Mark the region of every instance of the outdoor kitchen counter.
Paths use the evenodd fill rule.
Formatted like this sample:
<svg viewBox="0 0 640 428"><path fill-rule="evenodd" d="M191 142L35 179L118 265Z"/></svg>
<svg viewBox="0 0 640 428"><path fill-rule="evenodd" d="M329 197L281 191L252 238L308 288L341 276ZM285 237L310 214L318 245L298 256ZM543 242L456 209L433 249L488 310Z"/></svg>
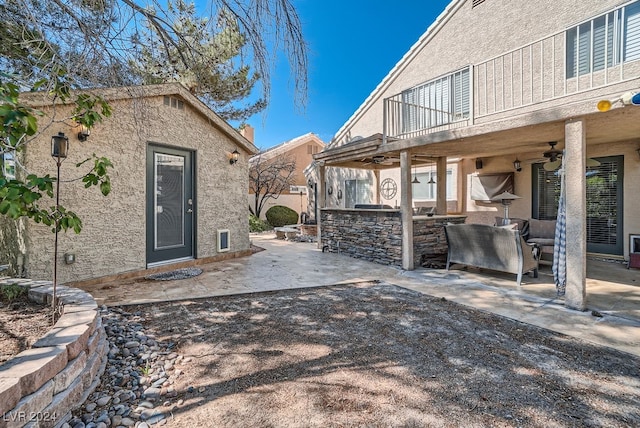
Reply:
<svg viewBox="0 0 640 428"><path fill-rule="evenodd" d="M343 253L350 256L388 265L402 266L402 233L403 227L400 209L324 208L321 211L321 244L323 251ZM466 216L454 215L440 215L428 216L413 216L413 233L414 265L419 268L425 261L446 259L447 248L444 227L447 223L464 223Z"/></svg>

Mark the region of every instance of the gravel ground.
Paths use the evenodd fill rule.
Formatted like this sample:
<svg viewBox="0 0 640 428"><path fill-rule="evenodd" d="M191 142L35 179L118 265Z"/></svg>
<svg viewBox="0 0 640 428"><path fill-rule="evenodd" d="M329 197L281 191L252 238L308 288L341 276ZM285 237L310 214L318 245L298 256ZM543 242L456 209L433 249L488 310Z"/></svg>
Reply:
<svg viewBox="0 0 640 428"><path fill-rule="evenodd" d="M402 426L407 427L625 427L640 426L640 359L630 355L387 284L361 283L346 285L130 307L126 310L140 314L145 332L163 343L171 343L178 355L191 361L172 385L181 403L172 407L166 418L168 427L235 427L239 426L288 427Z"/></svg>
<svg viewBox="0 0 640 428"><path fill-rule="evenodd" d="M375 282L103 309L103 319L110 343L109 361L100 386L66 426L77 428L163 425L169 427L362 427L640 427L640 358L388 284Z"/></svg>

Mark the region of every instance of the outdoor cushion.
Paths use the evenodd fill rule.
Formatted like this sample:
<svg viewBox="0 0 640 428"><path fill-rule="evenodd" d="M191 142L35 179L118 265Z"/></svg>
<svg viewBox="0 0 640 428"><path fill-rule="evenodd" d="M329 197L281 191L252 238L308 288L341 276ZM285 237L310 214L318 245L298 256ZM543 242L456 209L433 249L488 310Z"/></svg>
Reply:
<svg viewBox="0 0 640 428"><path fill-rule="evenodd" d="M544 239L551 239L551 245L553 245L553 241L555 236L556 220L539 220L531 218L529 221L529 240L541 238Z"/></svg>
<svg viewBox="0 0 640 428"><path fill-rule="evenodd" d="M556 220L545 220L529 219L528 234L526 239L527 243L538 245L543 253L553 253L554 241L555 234Z"/></svg>

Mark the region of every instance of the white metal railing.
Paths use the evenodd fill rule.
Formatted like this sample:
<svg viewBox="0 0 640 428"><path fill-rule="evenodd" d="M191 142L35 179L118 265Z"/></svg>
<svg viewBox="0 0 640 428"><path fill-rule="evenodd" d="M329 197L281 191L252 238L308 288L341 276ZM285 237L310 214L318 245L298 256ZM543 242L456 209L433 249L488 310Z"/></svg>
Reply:
<svg viewBox="0 0 640 428"><path fill-rule="evenodd" d="M640 61L612 60L607 51L607 43L603 49L606 64L595 65L595 59L589 54L586 59L577 55L584 55L584 48L579 39L573 47L576 55L568 59L567 40L568 31L574 31L573 36L578 39L581 31L586 35L588 31L591 37L584 37L582 43L588 43L587 52L595 52L594 35L598 21L602 26L598 27L608 44L623 43L622 32L614 25L610 25L611 20L624 17L622 7L590 19L571 29L559 32L469 67L468 72L463 77L468 80L468 95L463 99L469 104L465 110L460 108L460 82L457 87L452 85L446 90L436 90L438 97L449 97L444 101L432 97L427 99L422 95L434 82L453 81L450 77L458 75L460 71L429 81L384 100L383 137L411 138L439 131L471 125L479 118L552 100L637 78L640 74ZM572 72L568 73L567 61L571 61ZM608 35L609 28L615 29L615 35Z"/></svg>
<svg viewBox="0 0 640 428"><path fill-rule="evenodd" d="M413 103L408 103L398 99L399 95L385 99L385 112L386 118L385 123L387 127L384 134L398 138L412 138L424 134L426 129L430 132L458 127L468 126L468 116L458 113L442 110L433 109Z"/></svg>

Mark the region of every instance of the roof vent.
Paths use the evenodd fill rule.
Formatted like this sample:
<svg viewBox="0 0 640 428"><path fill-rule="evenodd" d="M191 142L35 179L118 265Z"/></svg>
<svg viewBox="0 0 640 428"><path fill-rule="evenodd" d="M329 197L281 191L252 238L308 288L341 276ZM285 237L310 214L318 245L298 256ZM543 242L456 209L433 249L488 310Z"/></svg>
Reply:
<svg viewBox="0 0 640 428"><path fill-rule="evenodd" d="M474 8L485 2L485 0L473 0L472 3L472 8Z"/></svg>

